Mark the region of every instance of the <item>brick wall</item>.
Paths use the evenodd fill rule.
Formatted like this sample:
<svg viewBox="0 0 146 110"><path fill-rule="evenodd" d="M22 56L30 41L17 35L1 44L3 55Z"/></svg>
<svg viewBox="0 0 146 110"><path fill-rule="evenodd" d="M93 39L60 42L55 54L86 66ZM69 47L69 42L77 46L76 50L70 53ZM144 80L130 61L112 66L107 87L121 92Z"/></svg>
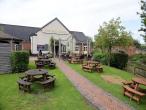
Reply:
<svg viewBox="0 0 146 110"><path fill-rule="evenodd" d="M23 41L22 44L22 50L25 50L30 51L31 49L31 43L27 41Z"/></svg>
<svg viewBox="0 0 146 110"><path fill-rule="evenodd" d="M118 46L114 46L116 47L113 47L112 51L115 52L120 50L125 52L126 53L130 56L131 56L135 54L136 54L137 49L135 48L137 47L132 46L124 47Z"/></svg>

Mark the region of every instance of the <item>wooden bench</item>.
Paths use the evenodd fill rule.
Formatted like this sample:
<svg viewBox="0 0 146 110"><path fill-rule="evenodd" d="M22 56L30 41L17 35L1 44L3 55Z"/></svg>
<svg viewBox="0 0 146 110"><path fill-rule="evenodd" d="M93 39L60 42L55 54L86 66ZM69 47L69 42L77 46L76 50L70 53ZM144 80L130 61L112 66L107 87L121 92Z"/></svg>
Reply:
<svg viewBox="0 0 146 110"><path fill-rule="evenodd" d="M72 58L71 61L72 64L76 64L80 63L80 60L78 59Z"/></svg>
<svg viewBox="0 0 146 110"><path fill-rule="evenodd" d="M124 87L123 85L124 91L124 95L128 96L129 97L131 98L129 99L134 99L135 100L139 103L141 98L146 95L146 94L143 93L134 89L129 86L125 85Z"/></svg>
<svg viewBox="0 0 146 110"><path fill-rule="evenodd" d="M93 72L94 68L93 67L89 65L84 64L83 63L82 68L84 71L88 71Z"/></svg>
<svg viewBox="0 0 146 110"><path fill-rule="evenodd" d="M27 76L20 76L19 78L24 81L27 81L28 80Z"/></svg>
<svg viewBox="0 0 146 110"><path fill-rule="evenodd" d="M68 62L71 63L71 58L70 59L69 57Z"/></svg>
<svg viewBox="0 0 146 110"><path fill-rule="evenodd" d="M31 85L32 83L25 81L21 79L22 80L18 80L17 82L19 87L19 90L21 90L25 92L30 92L31 90Z"/></svg>
<svg viewBox="0 0 146 110"><path fill-rule="evenodd" d="M41 81L40 84L42 84L44 88L44 89L52 87L54 87L55 83L55 78L51 78L44 81Z"/></svg>
<svg viewBox="0 0 146 110"><path fill-rule="evenodd" d="M56 64L54 62L50 62L48 65L48 67L53 69L56 68Z"/></svg>
<svg viewBox="0 0 146 110"><path fill-rule="evenodd" d="M97 66L96 68L97 72L103 72L103 68L101 66Z"/></svg>
<svg viewBox="0 0 146 110"><path fill-rule="evenodd" d="M37 70L38 69L40 69L44 67L44 65L43 61L36 60L35 62Z"/></svg>

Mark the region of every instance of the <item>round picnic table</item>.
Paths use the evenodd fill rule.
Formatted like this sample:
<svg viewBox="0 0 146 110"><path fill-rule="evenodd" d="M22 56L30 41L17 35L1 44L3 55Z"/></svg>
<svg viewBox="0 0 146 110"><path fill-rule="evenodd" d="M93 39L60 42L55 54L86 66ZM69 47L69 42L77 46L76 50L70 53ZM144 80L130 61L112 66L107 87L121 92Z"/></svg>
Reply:
<svg viewBox="0 0 146 110"><path fill-rule="evenodd" d="M39 75L48 74L48 71L44 69L32 69L25 72L26 75L36 76L34 75Z"/></svg>
<svg viewBox="0 0 146 110"><path fill-rule="evenodd" d="M34 76L41 75L42 75L43 79L45 80L47 77L48 71L44 69L32 69L25 72L26 76L27 74L28 81L32 81Z"/></svg>

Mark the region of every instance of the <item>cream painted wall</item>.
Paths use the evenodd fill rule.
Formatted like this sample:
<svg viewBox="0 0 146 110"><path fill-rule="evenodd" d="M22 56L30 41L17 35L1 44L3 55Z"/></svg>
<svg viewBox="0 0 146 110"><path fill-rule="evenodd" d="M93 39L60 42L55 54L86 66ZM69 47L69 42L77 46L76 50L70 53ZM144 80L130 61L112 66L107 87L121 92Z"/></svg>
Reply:
<svg viewBox="0 0 146 110"><path fill-rule="evenodd" d="M65 45L66 45L66 52L70 52L68 51L75 53L79 53L79 51L75 51L76 43L76 41L68 31L58 20L54 20L54 21L47 25L35 34L37 34L37 36L32 36L31 39L31 50L32 54L38 54L37 47L37 45L43 45L48 44L49 48L48 46L48 51L43 51L41 52L46 53L51 52L50 41L50 40L53 36L53 39L57 40L61 39L61 43ZM87 53L87 51L84 51L84 53Z"/></svg>
<svg viewBox="0 0 146 110"><path fill-rule="evenodd" d="M67 45L69 41L70 42L72 40L72 36L71 35L64 27L64 26L61 25L59 21L58 23L58 20L56 20L54 21L48 25L46 26L41 30L37 32L37 36L32 36L31 39L31 50L32 54L38 54L37 47L37 45L43 45L48 44L49 46L49 50L47 51L43 51L43 53L49 53L47 52L51 51L50 44L50 40L53 36L53 39L57 40L61 39L61 43L64 43L62 44ZM65 47L67 47L67 51L71 49L71 44L68 44L70 45Z"/></svg>

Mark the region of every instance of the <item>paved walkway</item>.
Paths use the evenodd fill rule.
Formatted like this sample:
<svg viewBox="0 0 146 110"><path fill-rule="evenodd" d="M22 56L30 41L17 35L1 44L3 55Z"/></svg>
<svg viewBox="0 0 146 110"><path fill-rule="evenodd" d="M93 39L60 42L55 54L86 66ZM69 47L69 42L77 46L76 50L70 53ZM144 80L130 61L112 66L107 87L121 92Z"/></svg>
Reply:
<svg viewBox="0 0 146 110"><path fill-rule="evenodd" d="M57 58L56 60L55 58L57 66L62 70L67 77L72 83L80 92L84 97L98 109L103 110L132 110L132 108L131 108L127 105L120 101L116 98L112 96L106 92L104 91L100 88L96 86L84 77L79 74L72 69L63 62L65 61L60 60L60 62Z"/></svg>

